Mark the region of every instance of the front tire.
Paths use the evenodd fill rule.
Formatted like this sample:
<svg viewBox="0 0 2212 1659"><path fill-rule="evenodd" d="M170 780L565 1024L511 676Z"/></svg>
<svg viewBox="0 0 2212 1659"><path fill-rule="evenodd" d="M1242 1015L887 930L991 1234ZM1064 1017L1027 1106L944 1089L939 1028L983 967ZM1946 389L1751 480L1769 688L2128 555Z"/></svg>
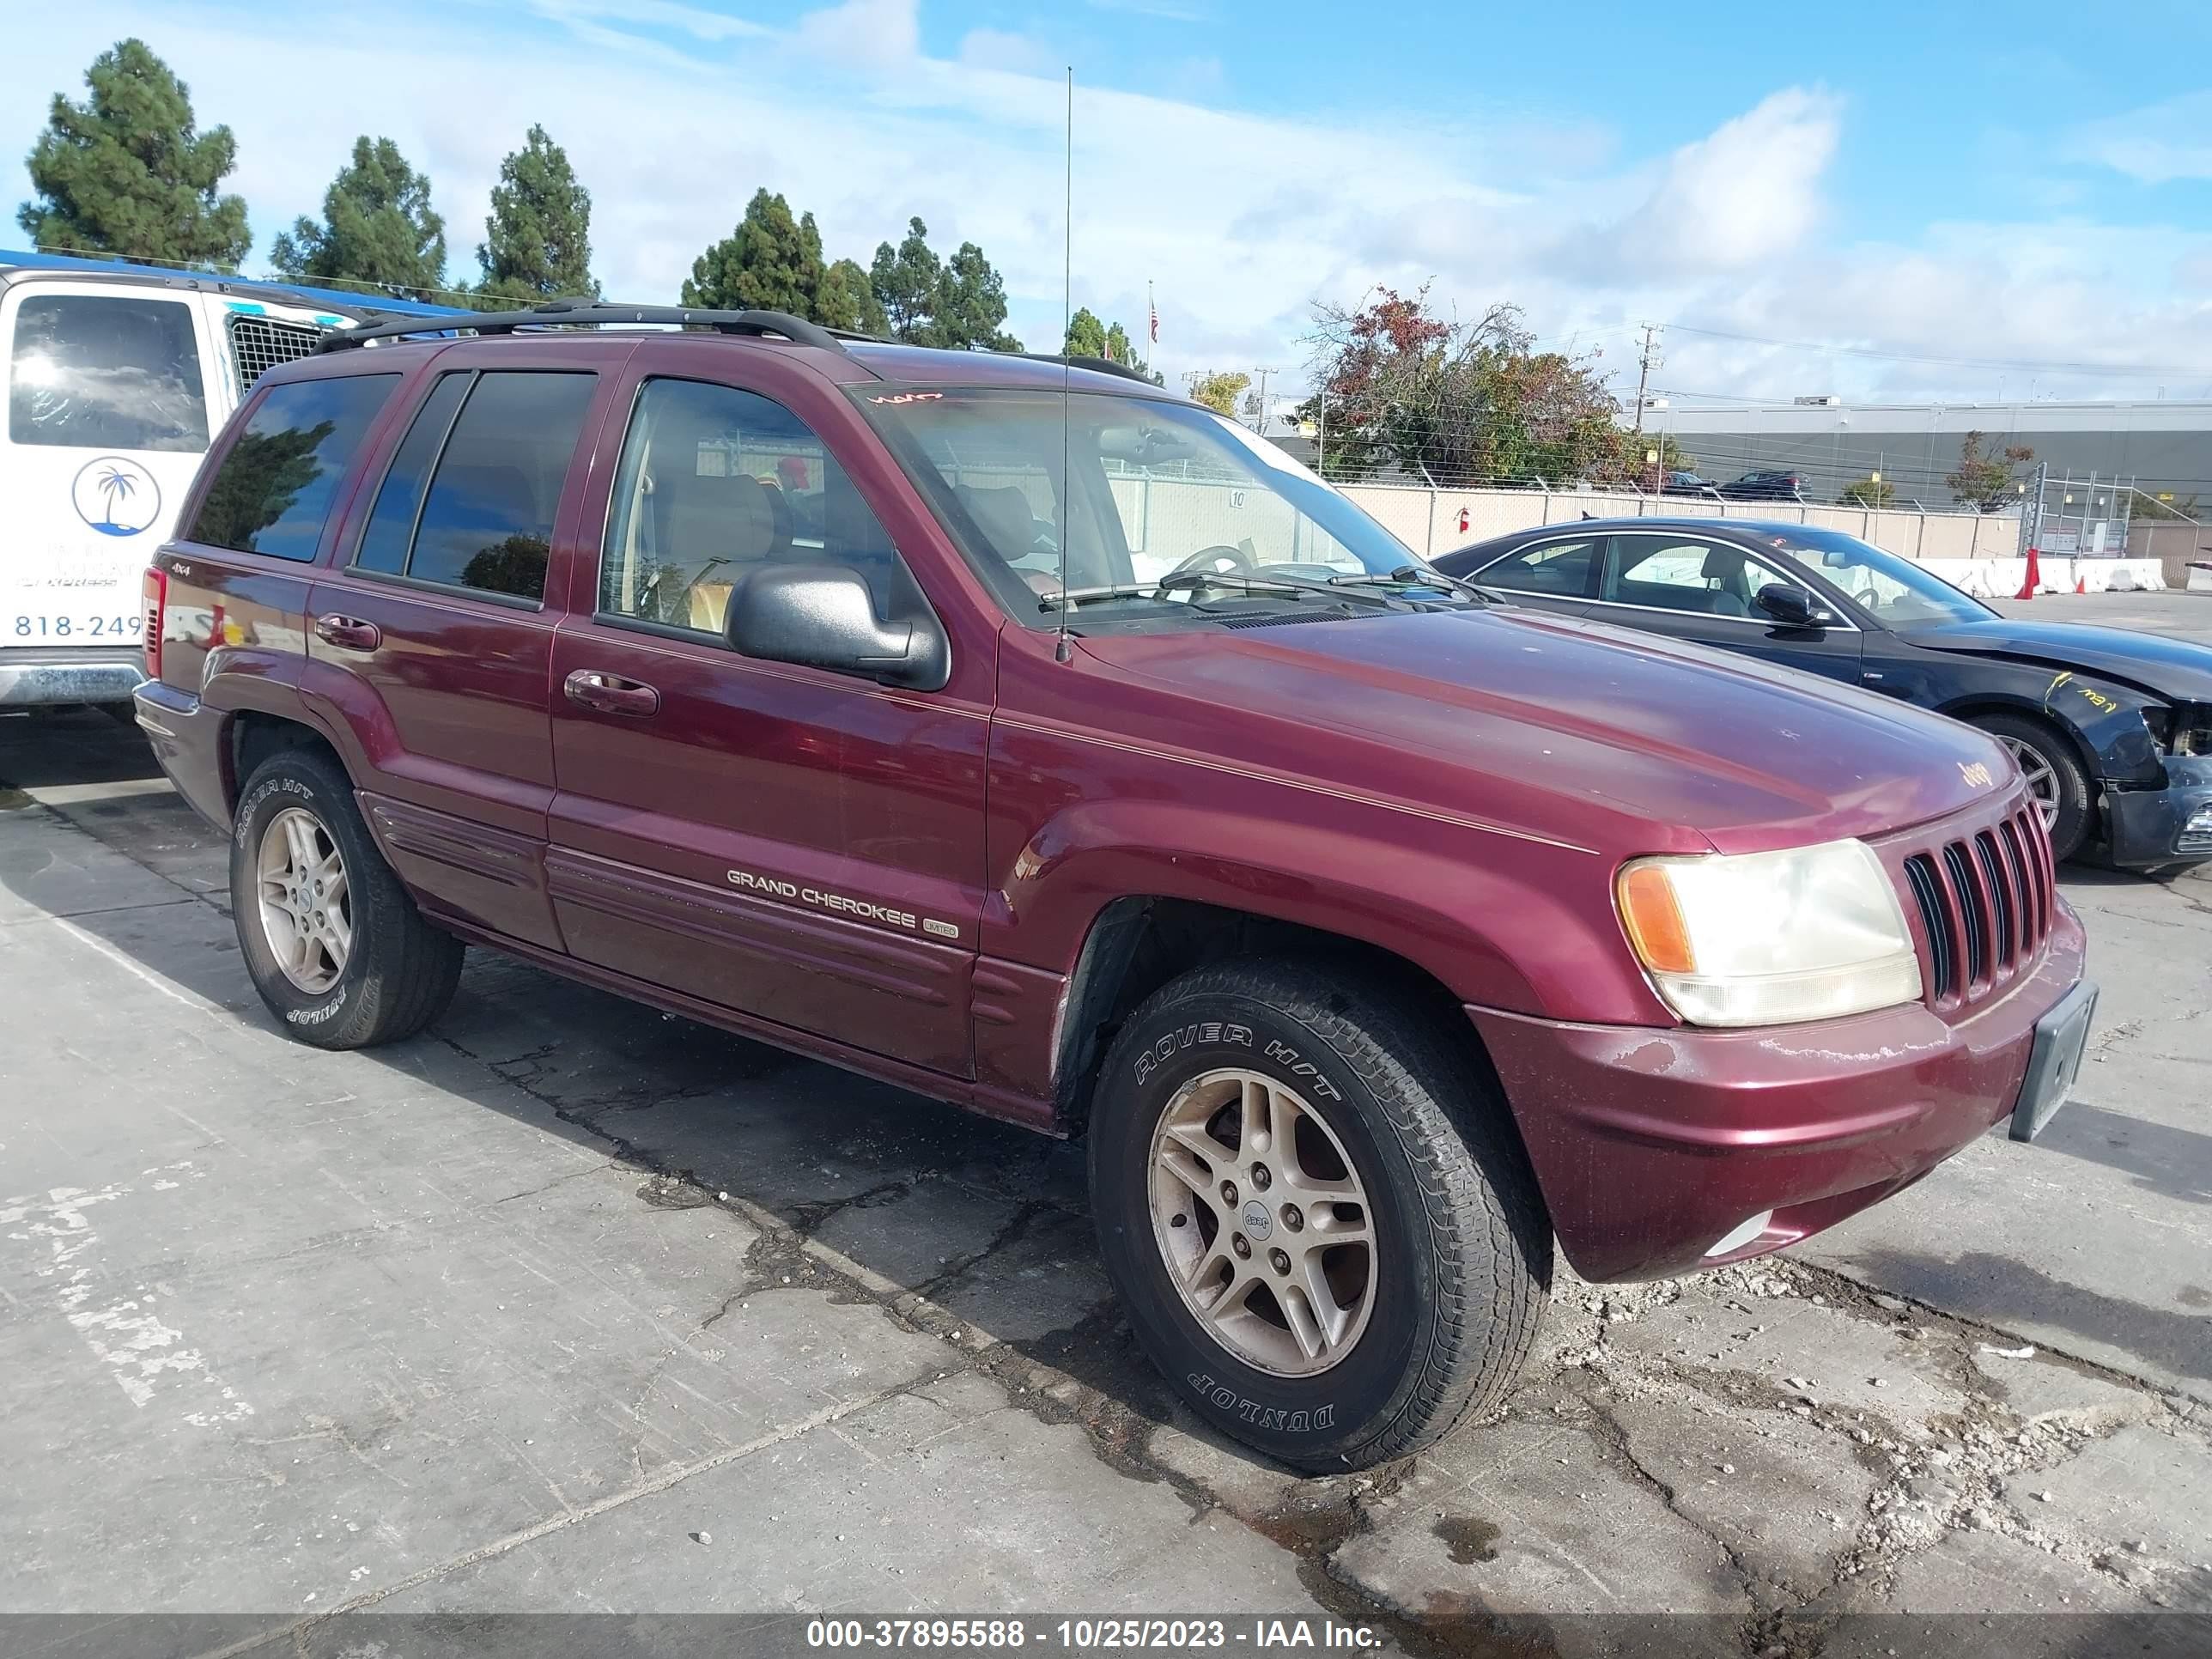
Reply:
<svg viewBox="0 0 2212 1659"><path fill-rule="evenodd" d="M1416 1451L1500 1399L1530 1352L1547 1294L1553 1237L1531 1173L1494 1090L1466 1048L1395 1002L1310 966L1253 960L1195 969L1154 994L1126 1023L1102 1068L1090 1124L1090 1182L1103 1255L1146 1352L1207 1422L1289 1466L1320 1474L1365 1467Z"/></svg>
<svg viewBox="0 0 2212 1659"><path fill-rule="evenodd" d="M2035 720L2014 715L1991 713L1972 722L2005 745L2022 771L2050 834L2055 861L2064 861L2076 856L2089 839L2095 823L2094 793L2087 772L2069 742L2060 732Z"/></svg>
<svg viewBox="0 0 2212 1659"><path fill-rule="evenodd" d="M364 1048L413 1036L445 1010L456 988L465 950L459 940L427 922L385 861L361 816L349 781L334 761L311 749L279 751L257 768L240 792L232 841L230 876L234 918L248 972L264 1003L297 1039L330 1050Z"/></svg>

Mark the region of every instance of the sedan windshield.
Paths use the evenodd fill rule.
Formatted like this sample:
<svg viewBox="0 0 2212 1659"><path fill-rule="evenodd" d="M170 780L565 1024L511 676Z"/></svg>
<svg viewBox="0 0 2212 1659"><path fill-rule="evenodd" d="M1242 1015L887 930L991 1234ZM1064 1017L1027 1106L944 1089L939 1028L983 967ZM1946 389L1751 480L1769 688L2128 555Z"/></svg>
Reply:
<svg viewBox="0 0 2212 1659"><path fill-rule="evenodd" d="M1227 596L1248 606L1310 604L1320 593L1355 610L1382 603L1395 591L1424 602L1444 602L1455 586L1331 486L1245 428L1195 405L1137 396L1029 389L890 388L876 385L855 396L1010 612L1030 626L1056 626L1062 607L1079 608L1085 623L1127 616L1195 615Z"/></svg>
<svg viewBox="0 0 2212 1659"><path fill-rule="evenodd" d="M1895 628L1916 623L1985 620L1997 614L1920 565L1887 552L1854 537L1838 532L1808 530L1791 532L1789 540L1832 583L1881 622Z"/></svg>

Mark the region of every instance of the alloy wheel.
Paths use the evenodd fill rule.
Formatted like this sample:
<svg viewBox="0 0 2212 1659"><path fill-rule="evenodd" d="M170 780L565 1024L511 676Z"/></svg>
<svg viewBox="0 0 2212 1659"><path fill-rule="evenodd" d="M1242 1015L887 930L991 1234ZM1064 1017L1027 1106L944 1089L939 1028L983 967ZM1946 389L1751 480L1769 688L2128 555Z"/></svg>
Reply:
<svg viewBox="0 0 2212 1659"><path fill-rule="evenodd" d="M280 970L295 988L310 995L320 995L337 982L351 952L353 935L349 890L342 857L326 827L309 811L295 807L276 813L263 830L255 868L263 938Z"/></svg>
<svg viewBox="0 0 2212 1659"><path fill-rule="evenodd" d="M1149 1193L1155 1240L1170 1279L1200 1327L1240 1361L1278 1376L1308 1376L1327 1370L1344 1358L1359 1340L1373 1310L1378 1279L1375 1218L1364 1186L1340 1139L1310 1100L1277 1080L1249 1069L1231 1068L1205 1073L1185 1085L1165 1106L1152 1137Z"/></svg>
<svg viewBox="0 0 2212 1659"><path fill-rule="evenodd" d="M2021 739L2009 736L1999 738L2019 766L2047 833L2054 829L2059 812L2059 785L2057 775L2046 758L2033 745Z"/></svg>

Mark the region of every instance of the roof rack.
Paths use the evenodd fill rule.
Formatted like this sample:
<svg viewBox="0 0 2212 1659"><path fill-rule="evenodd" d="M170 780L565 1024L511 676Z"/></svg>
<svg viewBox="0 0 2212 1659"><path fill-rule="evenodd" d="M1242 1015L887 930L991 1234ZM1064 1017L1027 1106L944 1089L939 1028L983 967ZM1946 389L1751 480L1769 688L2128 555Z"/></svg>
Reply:
<svg viewBox="0 0 2212 1659"><path fill-rule="evenodd" d="M1008 354L1032 361L1056 364L1113 375L1151 386L1157 386L1149 374L1110 358L1097 356L1019 352Z"/></svg>
<svg viewBox="0 0 2212 1659"><path fill-rule="evenodd" d="M842 352L843 348L836 336L817 325L784 313L756 309L736 311L618 304L565 298L531 308L435 318L396 318L331 334L319 343L319 352L343 350L377 340L398 339L414 335L466 331L480 335L508 334L520 330L551 327L647 325L708 328L726 334L757 337L780 336L795 343Z"/></svg>

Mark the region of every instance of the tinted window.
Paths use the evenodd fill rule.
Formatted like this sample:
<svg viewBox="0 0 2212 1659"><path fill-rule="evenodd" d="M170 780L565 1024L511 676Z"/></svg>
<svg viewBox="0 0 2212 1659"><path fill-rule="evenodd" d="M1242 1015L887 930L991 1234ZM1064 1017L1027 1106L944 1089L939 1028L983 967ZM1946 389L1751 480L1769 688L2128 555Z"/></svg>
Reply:
<svg viewBox="0 0 2212 1659"><path fill-rule="evenodd" d="M672 380L647 381L634 411L617 476L601 569L599 611L720 636L731 589L750 570L772 562L844 564L866 580L882 618L907 613L918 598L884 528L817 436L792 412L769 399L733 387Z"/></svg>
<svg viewBox="0 0 2212 1659"><path fill-rule="evenodd" d="M263 397L222 461L186 539L221 547L302 561L313 557L333 493L398 375L374 374L304 380L274 386Z"/></svg>
<svg viewBox="0 0 2212 1659"><path fill-rule="evenodd" d="M542 600L555 513L597 376L580 373L495 372L477 376L455 421L423 503L406 574L414 579Z"/></svg>
<svg viewBox="0 0 2212 1659"><path fill-rule="evenodd" d="M1561 598L1583 598L1588 594L1590 569L1597 543L1589 538L1574 541L1547 543L1516 552L1471 574L1470 579L1487 586Z"/></svg>
<svg viewBox="0 0 2212 1659"><path fill-rule="evenodd" d="M25 298L18 309L10 368L9 435L17 444L185 452L204 451L209 443L208 417L198 355L190 309L181 301L118 296L52 295Z"/></svg>
<svg viewBox="0 0 2212 1659"><path fill-rule="evenodd" d="M424 486L453 422L454 415L474 377L465 372L441 376L428 395L386 471L354 561L356 567L396 574L403 572Z"/></svg>
<svg viewBox="0 0 2212 1659"><path fill-rule="evenodd" d="M1657 536L1617 537L1601 598L1613 602L1687 612L1737 617L1757 616L1753 601L1760 587L1780 581L1802 588L1803 584L1758 561L1734 545Z"/></svg>

